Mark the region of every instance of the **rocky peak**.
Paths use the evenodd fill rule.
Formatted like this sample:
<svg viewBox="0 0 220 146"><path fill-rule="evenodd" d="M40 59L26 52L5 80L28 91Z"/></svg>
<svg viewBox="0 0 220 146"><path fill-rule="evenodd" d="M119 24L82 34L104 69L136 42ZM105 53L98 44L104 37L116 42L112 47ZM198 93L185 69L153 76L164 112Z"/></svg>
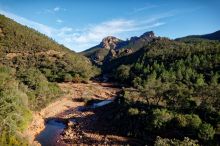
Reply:
<svg viewBox="0 0 220 146"><path fill-rule="evenodd" d="M153 31L148 31L150 32L146 32L139 37L145 39L154 38L155 36L155 35Z"/></svg>
<svg viewBox="0 0 220 146"><path fill-rule="evenodd" d="M105 37L100 44L103 48L112 49L114 49L115 48L117 43L121 41L121 40L117 38L112 36L107 36L109 37Z"/></svg>
<svg viewBox="0 0 220 146"><path fill-rule="evenodd" d="M135 41L139 39L139 37L135 36L133 37L132 38L131 36L130 41Z"/></svg>

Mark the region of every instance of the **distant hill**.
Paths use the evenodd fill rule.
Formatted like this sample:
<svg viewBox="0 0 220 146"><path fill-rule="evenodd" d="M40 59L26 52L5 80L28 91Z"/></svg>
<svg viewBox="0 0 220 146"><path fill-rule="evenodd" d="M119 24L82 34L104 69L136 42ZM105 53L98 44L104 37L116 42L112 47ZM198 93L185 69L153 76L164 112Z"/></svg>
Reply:
<svg viewBox="0 0 220 146"><path fill-rule="evenodd" d="M138 37L137 36L133 37L132 37L128 40L125 41L112 36L107 36L109 37L104 38L100 44L84 51L80 54L82 54L89 58L96 64L100 65L111 60L119 57L128 55L137 51L155 38L154 32L150 31L151 32L147 32L142 35Z"/></svg>
<svg viewBox="0 0 220 146"><path fill-rule="evenodd" d="M104 38L100 44L84 51L81 54L85 55L87 57L94 63L102 68L102 71L106 73L114 69L115 69L122 64L131 64L139 59L140 59L143 54L144 50L145 50L155 42L160 42L166 40L168 40L174 44L172 45L168 46L171 48L176 48L176 51L179 51L178 48L182 48L180 46L191 47L191 45L197 45L201 43L202 42L206 42L207 44L211 44L212 42L220 39L220 31L217 31L213 33L202 35L192 35L181 38L175 39L176 40L171 40L167 38L159 37L155 36L154 32L153 31L149 31L138 37L131 37L130 39L125 41L112 36L111 36ZM173 45L176 44L182 44L179 46L175 46ZM157 52L157 48L153 51ZM210 45L208 45L204 47L208 47Z"/></svg>
<svg viewBox="0 0 220 146"><path fill-rule="evenodd" d="M185 41L189 39L196 39L194 38L198 39L202 39L215 40L219 40L220 42L220 30L209 34L199 35L191 35L184 37L175 39L177 40L181 40L184 41L185 39Z"/></svg>

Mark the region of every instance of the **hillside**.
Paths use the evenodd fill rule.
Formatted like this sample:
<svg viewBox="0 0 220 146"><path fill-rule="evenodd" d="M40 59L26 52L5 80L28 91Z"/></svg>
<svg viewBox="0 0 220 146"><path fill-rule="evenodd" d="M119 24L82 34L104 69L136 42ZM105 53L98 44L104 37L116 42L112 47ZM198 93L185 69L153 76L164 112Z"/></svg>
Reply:
<svg viewBox="0 0 220 146"><path fill-rule="evenodd" d="M215 40L219 40L220 42L220 30L209 34L199 35L192 35L181 38L177 38L176 40L186 41L192 39L202 39Z"/></svg>
<svg viewBox="0 0 220 146"><path fill-rule="evenodd" d="M144 144L157 146L166 145L219 145L220 127L220 43L217 39L219 32L198 36L189 36L174 40L163 37L156 37L152 30L138 37L133 37L125 41L112 36L104 38L101 43L79 54L72 51L44 35L34 30L20 24L0 14L0 137L0 145L8 145L19 146L28 144L21 134L31 122L34 114L34 122L30 125L35 128L38 117L42 117L40 123L42 125L48 113L39 115L41 109L50 109L50 116L58 117L67 116L65 120L67 125L60 136L63 141L70 144L95 144L112 144L116 143L123 144L130 139ZM93 83L89 84L72 84L80 82L86 83L98 74L100 69L103 75L108 74L109 79L117 83L117 88L112 84ZM71 98L57 101L48 108L48 104L62 96L62 94ZM104 102L102 97L107 97L109 103L93 109L92 106ZM60 109L52 110L59 105ZM92 63L99 67L98 70ZM116 139L111 140L112 136ZM59 111L63 113L58 115ZM74 119L75 123L70 121Z"/></svg>
<svg viewBox="0 0 220 146"><path fill-rule="evenodd" d="M179 139L183 139L187 137L198 140L199 144L212 145L217 145L217 140L219 136L220 129L219 124L220 115L219 111L220 100L218 95L220 94L220 44L218 41L200 40L192 40L188 43L171 40L164 38L155 39L140 50L139 53L135 53L120 59L120 58L113 60L104 68L108 67L107 72L112 74L116 80L131 88L125 88L119 100L119 104L116 108L120 109L116 111L112 110L112 114L116 117L121 117L112 120L113 125L117 127L119 132L144 139L150 143L158 144L161 143L165 144L173 142L179 145L181 141L169 140L174 138Z"/></svg>
<svg viewBox="0 0 220 146"><path fill-rule="evenodd" d="M174 143L172 144L177 145L186 144L219 145L218 139L220 131L219 122L220 116L220 101L219 97L220 91L220 42L215 40L188 38L185 40L173 40L161 37L155 37L138 50L128 55L112 58L108 62L104 62L101 67L104 74L110 74L111 80L114 80L126 87L116 100L114 106L106 111L105 118L108 119L110 115L114 117L110 122L112 127L118 129L116 133L142 139L146 144L163 145Z"/></svg>
<svg viewBox="0 0 220 146"><path fill-rule="evenodd" d="M18 135L19 131L23 131L31 120L32 111L37 111L44 107L49 103L62 95L61 91L57 85L57 82L71 81L76 82L88 81L93 76L97 73L97 69L95 69L87 58L77 54L44 35L34 30L20 24L0 14L0 106L0 145L22 145L26 142L24 140L20 140Z"/></svg>
<svg viewBox="0 0 220 146"><path fill-rule="evenodd" d="M150 32L147 32L138 37L137 36L133 37L132 37L128 40L125 41L112 36L107 36L109 37L104 38L100 44L84 51L81 54L85 55L86 57L90 58L91 61L97 65L101 65L106 62L108 62L113 59L128 55L133 53L137 51L155 38L154 34L151 30Z"/></svg>
<svg viewBox="0 0 220 146"><path fill-rule="evenodd" d="M40 72L45 72L45 74L50 81L56 80L54 81L65 80L61 77L68 73L73 77L81 76L82 77L89 78L88 72L91 72L91 66L90 61L86 58L75 53L66 48L62 45L60 45L51 39L44 35L36 31L25 26L23 26L1 15L0 18L1 19L0 24L0 46L1 48L0 52L1 58L0 63L14 67L18 66L21 67L36 67L42 71Z"/></svg>

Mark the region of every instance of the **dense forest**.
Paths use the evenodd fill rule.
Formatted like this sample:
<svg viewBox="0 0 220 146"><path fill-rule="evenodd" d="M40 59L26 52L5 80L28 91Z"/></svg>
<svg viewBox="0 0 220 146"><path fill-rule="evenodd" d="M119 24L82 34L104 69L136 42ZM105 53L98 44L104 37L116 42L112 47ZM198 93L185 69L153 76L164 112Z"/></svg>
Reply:
<svg viewBox="0 0 220 146"><path fill-rule="evenodd" d="M117 128L119 133L133 137L140 138L148 144L157 146L172 145L219 145L220 123L220 65L220 42L215 40L208 40L200 38L192 38L173 40L166 38L157 37L141 48L135 53L114 59L102 66L104 73L109 73L112 78L117 81L125 87L117 99L117 103L112 110L107 112L114 116L110 123Z"/></svg>
<svg viewBox="0 0 220 146"><path fill-rule="evenodd" d="M93 76L98 73L98 69L92 65L86 57L79 55L61 45L60 45L53 40L38 32L25 26L23 26L0 14L0 146L11 145L16 146L27 145L24 139L23 140L19 133L24 130L32 119L32 111L38 111L44 107L49 103L62 95L62 93L57 84L59 82L73 81L74 82L86 82Z"/></svg>

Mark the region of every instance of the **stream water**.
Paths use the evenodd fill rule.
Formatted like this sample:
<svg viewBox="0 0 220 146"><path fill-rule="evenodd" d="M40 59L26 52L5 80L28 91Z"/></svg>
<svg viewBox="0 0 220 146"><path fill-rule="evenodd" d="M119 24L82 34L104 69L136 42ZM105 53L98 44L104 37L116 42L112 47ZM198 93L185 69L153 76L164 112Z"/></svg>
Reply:
<svg viewBox="0 0 220 146"><path fill-rule="evenodd" d="M38 141L41 145L42 146L52 146L56 145L56 142L59 136L66 126L62 121L58 121L57 119L50 119L52 120L48 120L45 125L45 129L36 137L36 141Z"/></svg>
<svg viewBox="0 0 220 146"><path fill-rule="evenodd" d="M45 129L38 135L37 136L35 140L39 142L41 145L42 146L54 146L58 145L57 142L58 139L60 135L66 127L66 124L64 122L57 119L49 119L45 124ZM94 109L108 104L112 102L113 102L114 99L108 99L110 100L105 100L98 102L96 102L89 106L86 106L78 107L77 110L82 111L89 109ZM70 118L69 120L71 120Z"/></svg>

